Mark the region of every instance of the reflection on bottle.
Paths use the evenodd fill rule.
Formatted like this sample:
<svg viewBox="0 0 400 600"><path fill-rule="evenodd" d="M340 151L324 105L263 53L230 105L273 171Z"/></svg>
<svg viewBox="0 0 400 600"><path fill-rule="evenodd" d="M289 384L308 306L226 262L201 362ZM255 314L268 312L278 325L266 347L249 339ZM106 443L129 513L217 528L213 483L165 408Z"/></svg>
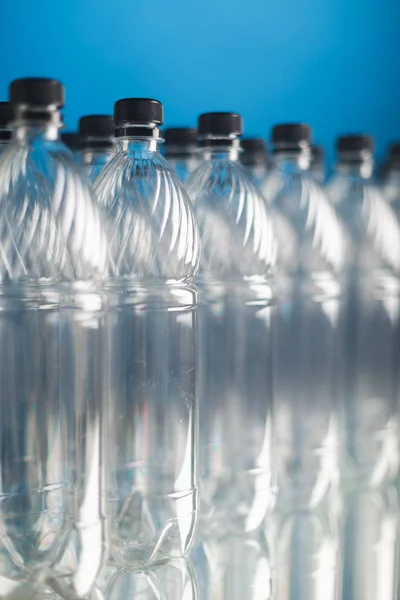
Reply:
<svg viewBox="0 0 400 600"><path fill-rule="evenodd" d="M339 558L337 538L334 523L321 511L299 511L275 520L273 533L276 574L276 591L274 600L337 600L339 588Z"/></svg>
<svg viewBox="0 0 400 600"><path fill-rule="evenodd" d="M193 551L192 556L199 584L199 600L273 600L273 580L269 550L263 534L256 534L251 537L226 537L222 539L209 539L205 541Z"/></svg>
<svg viewBox="0 0 400 600"><path fill-rule="evenodd" d="M342 551L343 557L342 596L343 600L392 600L396 598L397 582L397 554L398 502L395 487L390 487L380 491L367 491L350 494L345 498L343 509L342 530Z"/></svg>
<svg viewBox="0 0 400 600"><path fill-rule="evenodd" d="M136 570L122 569L118 570L112 569L105 569L98 587L97 593L102 592L102 596L94 597L90 600L137 600L198 600L197 585L193 567L184 558L156 565L151 569L142 569Z"/></svg>

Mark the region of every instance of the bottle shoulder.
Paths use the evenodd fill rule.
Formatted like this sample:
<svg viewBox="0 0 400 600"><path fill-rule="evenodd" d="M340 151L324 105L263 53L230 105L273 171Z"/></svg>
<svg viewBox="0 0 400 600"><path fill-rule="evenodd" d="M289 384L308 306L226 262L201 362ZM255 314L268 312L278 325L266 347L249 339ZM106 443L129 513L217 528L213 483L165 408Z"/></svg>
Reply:
<svg viewBox="0 0 400 600"><path fill-rule="evenodd" d="M273 170L265 185L265 193L273 208L275 216L274 220L278 241L278 264L289 270L301 270L311 272L341 271L345 259L346 243L345 232L335 211L322 188L308 172L283 173Z"/></svg>
<svg viewBox="0 0 400 600"><path fill-rule="evenodd" d="M327 185L327 192L348 234L351 250L348 256L348 262L354 264L365 270L376 269L388 269L396 273L400 273L400 226L394 209L386 200L382 191L374 181L349 179L335 175Z"/></svg>
<svg viewBox="0 0 400 600"><path fill-rule="evenodd" d="M114 277L127 277L137 280L156 280L173 281L190 283L196 277L200 256L200 244L198 228L191 203L184 187L163 157L158 153L151 153L133 156L127 152L118 152L108 163L95 181L95 192L99 203L105 212L107 223Z"/></svg>
<svg viewBox="0 0 400 600"><path fill-rule="evenodd" d="M198 221L202 244L201 276L205 279L238 279L267 276L275 264L276 256L276 246L271 217L266 203L242 165L234 161L205 161L193 172L188 181L188 192L193 204Z"/></svg>
<svg viewBox="0 0 400 600"><path fill-rule="evenodd" d="M101 278L107 273L107 245L104 224L94 196L72 154L59 142L43 142L27 144L12 142L0 156L0 276L2 280L40 279L69 280Z"/></svg>

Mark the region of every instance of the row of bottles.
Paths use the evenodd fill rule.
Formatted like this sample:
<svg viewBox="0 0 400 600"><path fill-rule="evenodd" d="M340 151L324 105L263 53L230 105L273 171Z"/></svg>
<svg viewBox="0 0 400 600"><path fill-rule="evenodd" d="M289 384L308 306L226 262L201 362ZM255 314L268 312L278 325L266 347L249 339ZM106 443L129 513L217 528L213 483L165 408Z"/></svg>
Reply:
<svg viewBox="0 0 400 600"><path fill-rule="evenodd" d="M197 130L167 130L165 157L159 152L164 114L157 100L130 98L116 101L113 118L101 114L81 118L78 137L64 137L74 154L60 141L64 88L57 80L23 79L10 84L10 104L0 104L0 353L0 598L12 600L51 594L64 599L115 598L142 593L169 594L176 582L185 600L198 594L206 600L229 600L252 595L258 600L373 600L394 600L397 575L399 441L397 391L400 278L400 228L395 211L396 163L386 172L384 191L373 183L373 141L367 136L346 136L339 139L337 170L325 187L321 187L320 153L312 147L312 131L307 125L278 125L272 129L273 158L268 159L261 141L247 141L241 158L242 119L237 113L207 113L200 116ZM197 587L184 558L190 553L200 583Z"/></svg>

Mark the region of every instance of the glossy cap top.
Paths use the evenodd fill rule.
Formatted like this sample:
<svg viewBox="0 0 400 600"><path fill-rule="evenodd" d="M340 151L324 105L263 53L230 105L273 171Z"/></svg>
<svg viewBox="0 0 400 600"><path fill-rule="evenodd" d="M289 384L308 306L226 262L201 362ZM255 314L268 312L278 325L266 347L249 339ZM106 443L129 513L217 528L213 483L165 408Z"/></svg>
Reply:
<svg viewBox="0 0 400 600"><path fill-rule="evenodd" d="M373 137L366 135L358 135L347 135L339 137L337 141L337 151L339 155L343 153L357 153L368 152L373 153L374 151L375 143Z"/></svg>
<svg viewBox="0 0 400 600"><path fill-rule="evenodd" d="M106 115L88 115L82 117L79 121L79 132L82 137L99 138L108 138L112 139L114 136L114 120L112 116Z"/></svg>
<svg viewBox="0 0 400 600"><path fill-rule="evenodd" d="M279 124L273 127L272 132L272 141L275 146L283 145L297 147L306 144L311 144L312 140L312 128L306 124Z"/></svg>
<svg viewBox="0 0 400 600"><path fill-rule="evenodd" d="M117 124L146 124L151 123L157 125L162 125L164 121L163 106L159 101L153 99L143 98L126 98L117 101L114 106L114 119Z"/></svg>
<svg viewBox="0 0 400 600"><path fill-rule="evenodd" d="M213 113L205 113L200 115L198 121L198 136L225 136L229 137L242 135L243 129L243 122L242 118L239 114L230 112L217 112Z"/></svg>
<svg viewBox="0 0 400 600"><path fill-rule="evenodd" d="M166 145L196 145L197 141L197 131L195 128L177 127L175 128L168 128L164 130L164 139Z"/></svg>
<svg viewBox="0 0 400 600"><path fill-rule="evenodd" d="M65 102L64 87L60 81L54 79L44 78L23 78L12 81L9 87L9 100L12 105L26 105L32 107L40 107L55 106L59 108L63 107Z"/></svg>

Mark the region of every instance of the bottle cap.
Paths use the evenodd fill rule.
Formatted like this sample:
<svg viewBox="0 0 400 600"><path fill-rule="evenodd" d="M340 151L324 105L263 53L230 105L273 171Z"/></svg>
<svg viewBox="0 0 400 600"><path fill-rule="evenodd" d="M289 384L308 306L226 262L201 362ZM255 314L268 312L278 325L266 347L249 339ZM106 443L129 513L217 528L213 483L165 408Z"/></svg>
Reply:
<svg viewBox="0 0 400 600"><path fill-rule="evenodd" d="M347 135L339 137L337 141L337 150L338 154L348 154L346 153L356 154L365 153L363 152L373 153L375 145L373 137L368 135Z"/></svg>
<svg viewBox="0 0 400 600"><path fill-rule="evenodd" d="M201 137L205 136L228 137L233 137L240 136L243 131L243 122L242 118L239 114L230 112L215 112L213 113L205 113L200 115L198 121L198 135Z"/></svg>
<svg viewBox="0 0 400 600"><path fill-rule="evenodd" d="M286 149L298 149L305 145L311 144L312 140L312 129L307 124L296 123L292 124L279 124L273 127L272 132L272 141L275 146L280 146Z"/></svg>
<svg viewBox="0 0 400 600"><path fill-rule="evenodd" d="M61 139L64 144L72 151L76 151L80 149L81 145L81 138L78 132L64 132L62 133L61 134Z"/></svg>
<svg viewBox="0 0 400 600"><path fill-rule="evenodd" d="M266 153L266 146L265 141L261 138L243 138L241 141L241 145L244 152L247 153L262 154Z"/></svg>
<svg viewBox="0 0 400 600"><path fill-rule="evenodd" d="M0 128L6 128L11 124L12 118L12 110L11 105L7 102L0 102Z"/></svg>
<svg viewBox="0 0 400 600"><path fill-rule="evenodd" d="M87 115L80 118L79 123L79 133L81 137L98 138L112 140L114 137L115 126L113 117L106 115Z"/></svg>
<svg viewBox="0 0 400 600"><path fill-rule="evenodd" d="M174 128L168 128L164 130L164 139L166 145L177 146L195 146L197 143L197 131L195 128L181 127L176 127Z"/></svg>
<svg viewBox="0 0 400 600"><path fill-rule="evenodd" d="M64 106L64 87L60 81L54 79L44 78L23 78L12 81L9 87L9 100L11 104L22 105L26 105L30 107L41 107L53 106L60 108Z"/></svg>
<svg viewBox="0 0 400 600"><path fill-rule="evenodd" d="M114 119L117 125L132 124L138 124L142 125L151 124L158 126L163 124L163 105L157 100L145 98L126 98L117 101L114 106Z"/></svg>
<svg viewBox="0 0 400 600"><path fill-rule="evenodd" d="M400 142L395 142L390 145L389 152L389 158L392 159L400 160Z"/></svg>

